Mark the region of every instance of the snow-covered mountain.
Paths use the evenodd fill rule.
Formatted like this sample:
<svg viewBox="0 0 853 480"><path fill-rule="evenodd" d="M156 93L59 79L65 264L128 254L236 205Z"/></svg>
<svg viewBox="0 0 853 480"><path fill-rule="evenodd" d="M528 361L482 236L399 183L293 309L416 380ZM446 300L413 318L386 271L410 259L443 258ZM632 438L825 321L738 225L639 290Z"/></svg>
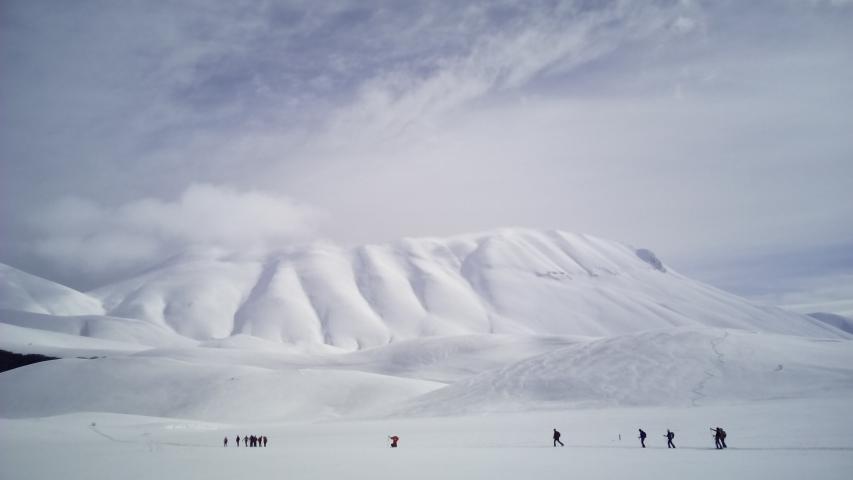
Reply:
<svg viewBox="0 0 853 480"><path fill-rule="evenodd" d="M346 350L356 350L419 337L487 333L512 333L605 336L676 326L699 326L804 335L837 335L836 329L809 317L750 302L682 276L664 265L652 252L585 235L518 229L505 230L447 238L406 239L395 243L346 248L327 243L312 244L259 259L215 252L186 255L145 274L90 292L111 316L139 319L167 327L184 336L201 341L241 334L292 344L326 344Z"/></svg>
<svg viewBox="0 0 853 480"><path fill-rule="evenodd" d="M298 420L373 415L441 415L486 411L651 405L697 406L818 395L846 399L853 391L853 335L825 321L754 303L687 278L673 271L650 251L584 235L521 229L504 230L442 239L428 238L349 248L323 243L284 250L261 258L222 252L194 252L171 260L140 275L84 294L5 266L0 271L0 350L63 357L0 373L0 417L29 417L91 411L214 420Z"/></svg>

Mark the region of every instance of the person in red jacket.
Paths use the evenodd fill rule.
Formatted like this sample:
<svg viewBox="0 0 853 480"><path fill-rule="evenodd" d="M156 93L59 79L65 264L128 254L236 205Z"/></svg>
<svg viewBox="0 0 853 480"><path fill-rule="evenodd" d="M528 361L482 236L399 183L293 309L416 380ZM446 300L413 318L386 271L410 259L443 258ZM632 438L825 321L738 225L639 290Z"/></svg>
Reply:
<svg viewBox="0 0 853 480"><path fill-rule="evenodd" d="M389 438L391 441L390 447L393 448L397 448L398 446L399 437L395 435L394 436L390 436Z"/></svg>

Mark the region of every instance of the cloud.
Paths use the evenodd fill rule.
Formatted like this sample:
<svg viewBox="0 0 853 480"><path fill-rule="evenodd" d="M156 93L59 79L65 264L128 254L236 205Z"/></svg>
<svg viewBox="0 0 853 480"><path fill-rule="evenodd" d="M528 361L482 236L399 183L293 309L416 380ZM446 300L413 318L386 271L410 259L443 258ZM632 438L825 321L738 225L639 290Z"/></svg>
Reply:
<svg viewBox="0 0 853 480"><path fill-rule="evenodd" d="M778 305L796 312L808 314L818 312L832 313L853 318L853 280L853 274L840 274L838 275L829 275L814 279L804 280L797 288L751 298L759 302Z"/></svg>
<svg viewBox="0 0 853 480"><path fill-rule="evenodd" d="M280 195L256 191L241 192L230 188L206 184L193 184L174 201L146 198L116 206L107 206L81 198L67 198L49 205L29 221L35 237L31 247L32 253L64 268L101 278L107 278L147 266L189 249L218 248L230 253L257 254L284 247L292 243L313 237L324 215L321 211Z"/></svg>
<svg viewBox="0 0 853 480"><path fill-rule="evenodd" d="M327 125L327 131L313 142L327 147L350 150L391 142L398 145L417 140L432 133L450 116L478 107L477 100L515 91L542 77L565 75L606 56L624 45L667 34L672 29L683 35L696 28L697 21L681 15L694 9L683 5L666 8L653 5L645 8L620 2L604 2L597 8L581 8L569 2L523 14L519 21L499 31L476 32L464 49L433 58L428 66L392 65L380 74L360 84L353 102L332 113Z"/></svg>
<svg viewBox="0 0 853 480"><path fill-rule="evenodd" d="M601 1L337 2L192 1L175 4L76 2L70 7L10 0L0 19L0 98L4 111L0 140L0 261L78 285L108 265L135 265L193 244L270 244L277 234L237 216L225 224L209 224L184 197L198 184L223 192L261 192L275 198L297 198L329 213L323 231L345 244L379 241L412 235L440 235L512 225L583 231L649 247L677 269L694 258L712 258L728 269L757 251L787 251L852 240L850 183L852 142L846 117L853 97L853 69L847 45L853 42L853 10L839 0L734 2L658 1ZM198 238L184 226L190 218L200 225ZM100 241L101 263L91 247ZM258 227L258 242L245 232ZM706 278L699 267L686 273Z"/></svg>

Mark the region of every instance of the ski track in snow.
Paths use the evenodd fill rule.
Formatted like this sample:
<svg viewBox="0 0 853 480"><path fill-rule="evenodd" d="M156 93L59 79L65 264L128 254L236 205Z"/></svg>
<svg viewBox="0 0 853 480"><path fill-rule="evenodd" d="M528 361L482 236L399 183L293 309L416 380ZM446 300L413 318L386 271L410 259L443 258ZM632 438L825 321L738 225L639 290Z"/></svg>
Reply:
<svg viewBox="0 0 853 480"><path fill-rule="evenodd" d="M705 398L704 389L708 381L718 376L708 370L703 371L705 377L690 391L695 394L691 401L692 406L699 406L699 401ZM729 333L726 329L721 337L713 339L709 342L711 349L716 356L714 361L717 365L718 370L722 373L722 367L724 364L724 355L719 350L719 345L728 337Z"/></svg>
<svg viewBox="0 0 853 480"><path fill-rule="evenodd" d="M117 438L102 431L96 426L90 426L90 430L96 434L114 443L140 445L146 445L150 451L151 450L161 446L192 447L213 448L217 445L195 443L169 442L148 439L144 441L125 440ZM142 435L148 435L147 433Z"/></svg>

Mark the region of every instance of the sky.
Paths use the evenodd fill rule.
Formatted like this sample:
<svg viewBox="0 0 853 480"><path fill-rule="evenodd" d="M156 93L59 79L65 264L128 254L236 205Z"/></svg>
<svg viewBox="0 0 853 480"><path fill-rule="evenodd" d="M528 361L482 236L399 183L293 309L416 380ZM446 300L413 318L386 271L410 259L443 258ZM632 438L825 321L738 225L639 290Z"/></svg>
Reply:
<svg viewBox="0 0 853 480"><path fill-rule="evenodd" d="M651 249L675 270L733 292L768 303L853 313L853 2L845 0L668 1L217 1L145 2L5 0L0 5L0 261L85 291L126 276L188 249L204 247L260 251L324 238L351 245L420 236L441 236L515 226L588 233Z"/></svg>

